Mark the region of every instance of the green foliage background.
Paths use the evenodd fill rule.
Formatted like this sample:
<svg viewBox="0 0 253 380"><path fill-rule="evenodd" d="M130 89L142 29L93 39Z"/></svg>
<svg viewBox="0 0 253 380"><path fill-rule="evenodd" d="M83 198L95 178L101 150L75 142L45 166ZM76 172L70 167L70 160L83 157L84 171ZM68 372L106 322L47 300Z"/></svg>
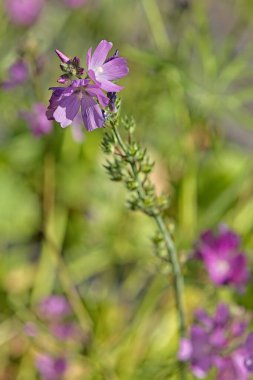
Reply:
<svg viewBox="0 0 253 380"><path fill-rule="evenodd" d="M57 344L50 344L46 331L38 342L28 339L22 332L23 321L36 319L36 306L41 298L50 294L64 292L60 272L49 244L44 240L43 227L49 230L72 278L94 318L95 325L92 343L86 347L71 346L71 369L66 379L150 380L177 379L175 357L177 337L174 305L170 274L153 254L151 240L153 224L146 218L125 208L125 190L109 181L103 169L104 158L99 147L104 130L85 134L85 141L79 145L72 139L71 128L63 130L56 124L52 136L35 139L19 115L21 110L30 108L35 100L47 103L50 95L48 87L55 85L59 73L58 60L54 53L56 47L69 56L79 55L84 64L87 49L103 39L112 41L129 63L130 75L122 81L125 88L122 94L123 112L136 118L138 139L149 149L156 162L155 181L158 191L168 191L171 196L171 222L175 224L175 236L186 278L186 301L189 323L196 305L213 310L218 299L239 303L253 310L252 287L246 293L236 297L230 290L215 290L202 269L186 262L195 241L202 230L226 223L242 236L242 244L252 265L253 225L253 161L252 68L253 6L250 0L212 0L184 2L168 0L88 0L83 8L71 11L58 2L49 0L39 22L27 29L12 25L0 6L0 78L5 79L8 67L16 59L19 48L24 47L35 55L44 55L45 70L37 82L28 84L9 92L0 91L0 250L0 380L33 380L38 378L34 364L34 354L41 350L57 353L60 349Z"/></svg>

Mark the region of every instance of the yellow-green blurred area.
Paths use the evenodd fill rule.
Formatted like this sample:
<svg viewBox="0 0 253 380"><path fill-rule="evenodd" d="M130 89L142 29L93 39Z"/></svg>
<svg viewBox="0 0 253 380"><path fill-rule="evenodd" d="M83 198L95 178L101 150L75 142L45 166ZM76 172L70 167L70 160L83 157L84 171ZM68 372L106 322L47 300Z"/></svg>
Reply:
<svg viewBox="0 0 253 380"><path fill-rule="evenodd" d="M186 281L185 295L187 318L190 324L194 308L200 306L212 310L218 299L239 303L252 310L253 306L252 289L237 297L229 290L216 291L208 281L206 273L194 264L186 264L193 246L201 231L225 223L241 235L243 248L252 264L253 226L253 102L253 4L251 0L89 0L81 8L70 10L58 1L48 0L41 16L35 24L27 28L11 24L0 1L0 81L5 80L9 67L17 58L21 50L26 52L26 58L32 73L32 57L43 57L44 67L40 76L10 91L0 90L0 322L0 380L40 380L34 363L37 352L48 352L53 355L65 352L71 363L64 380L156 380L179 379L176 360L177 340L177 324L171 274L169 268L154 255L151 239L156 228L147 217L126 209L126 192L122 185L109 181L104 169L105 158L100 149L104 129L85 134L85 141L77 143L72 136L71 127L63 129L56 123L52 134L39 138L34 138L19 112L31 109L34 102L48 103L50 95L48 88L56 85L60 73L59 60L54 51L55 47L71 57L79 56L84 66L88 47L95 48L101 39L112 41L129 64L130 72L121 82L122 115L133 115L137 123L136 136L149 150L156 163L153 179L158 192L169 192L171 200L169 214ZM36 306L42 298L52 294L65 294L69 279L82 296L83 310L88 309L93 321L91 327L85 313L75 319L87 323L88 344L71 345L56 341L43 325L39 337L28 338L22 328L26 321L36 321Z"/></svg>

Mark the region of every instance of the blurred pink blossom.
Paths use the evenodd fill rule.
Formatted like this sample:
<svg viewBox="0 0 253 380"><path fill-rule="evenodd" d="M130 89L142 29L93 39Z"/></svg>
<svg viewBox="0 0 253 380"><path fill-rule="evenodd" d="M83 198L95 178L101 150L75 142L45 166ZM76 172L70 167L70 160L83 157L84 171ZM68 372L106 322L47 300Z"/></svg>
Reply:
<svg viewBox="0 0 253 380"><path fill-rule="evenodd" d="M21 117L27 122L30 129L35 137L39 137L45 134L49 134L51 131L53 126L52 122L48 120L45 114L46 110L46 106L40 103L35 103L31 111L25 111L21 112Z"/></svg>
<svg viewBox="0 0 253 380"><path fill-rule="evenodd" d="M29 74L29 72L27 64L23 59L19 59L11 65L8 70L9 76L8 80L4 81L1 83L1 87L5 90L10 90L26 82L28 78Z"/></svg>
<svg viewBox="0 0 253 380"><path fill-rule="evenodd" d="M86 1L87 0L64 0L65 5L69 7L70 8L78 8L84 5Z"/></svg>
<svg viewBox="0 0 253 380"><path fill-rule="evenodd" d="M11 21L15 24L21 25L28 26L34 23L38 20L39 17L44 4L45 0L5 0L4 5L7 13Z"/></svg>

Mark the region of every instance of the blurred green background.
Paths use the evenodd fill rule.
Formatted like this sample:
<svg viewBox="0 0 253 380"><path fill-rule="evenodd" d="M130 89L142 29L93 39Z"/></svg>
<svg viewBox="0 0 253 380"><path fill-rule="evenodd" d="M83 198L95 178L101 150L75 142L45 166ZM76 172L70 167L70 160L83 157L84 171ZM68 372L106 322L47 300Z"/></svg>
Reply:
<svg viewBox="0 0 253 380"><path fill-rule="evenodd" d="M74 142L70 128L63 130L56 124L51 135L37 139L33 137L26 123L20 117L20 111L31 108L35 101L48 103L50 95L48 88L55 85L59 74L59 61L53 50L57 47L70 57L79 56L84 65L87 49L103 39L111 41L129 63L130 73L122 82L125 88L121 95L123 114L132 115L137 120L137 137L150 151L156 162L154 181L159 192L166 191L171 195L170 217L175 226L175 237L182 262L186 261L199 232L222 222L227 224L240 234L251 263L253 218L253 162L252 158L253 138L253 71L252 67L253 5L251 0L117 0L88 0L83 7L73 10L63 6L60 1L49 0L46 4L40 19L28 28L13 25L0 4L0 79L5 80L9 66L16 60L21 50L26 52L31 73L34 57L44 57L44 70L37 79L7 92L0 89L0 138L0 380L39 380L33 361L37 350L57 352L62 349L57 342L50 345L47 330L38 340L26 338L22 328L24 322L36 318L36 305L46 295L65 292L64 278L55 250L59 253L72 280L78 289L94 320L92 342L85 345L65 348L70 356L71 368L64 379L152 380L177 379L176 358L176 320L170 274L153 254L151 238L154 225L142 215L129 212L125 206L125 190L108 180L103 168L104 158L99 146L104 130L86 133L83 143ZM184 270L186 281L186 300L189 322L196 305L211 308L219 297L242 304L251 310L253 306L251 290L237 298L228 291L214 290L200 269L186 264ZM45 230L49 231L53 244L45 240Z"/></svg>

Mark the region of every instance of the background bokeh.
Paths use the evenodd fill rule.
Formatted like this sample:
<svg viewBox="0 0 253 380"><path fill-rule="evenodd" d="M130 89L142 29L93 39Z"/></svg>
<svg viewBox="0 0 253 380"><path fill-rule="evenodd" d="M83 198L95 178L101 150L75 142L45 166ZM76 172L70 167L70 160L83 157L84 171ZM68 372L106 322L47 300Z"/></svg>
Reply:
<svg viewBox="0 0 253 380"><path fill-rule="evenodd" d="M253 226L253 163L252 159L253 137L253 68L253 5L251 0L116 0L87 0L76 9L60 0L47 0L38 18L32 25L19 25L12 20L1 0L0 5L0 82L7 80L9 67L21 56L29 66L29 81L8 91L1 87L0 92L0 306L0 380L32 380L40 378L34 360L41 351L56 354L62 350L62 343L52 341L45 325L38 339L27 337L22 326L28 321L37 321L36 306L47 295L65 293L64 276L54 251L60 254L65 269L80 293L95 322L92 339L88 338L81 343L65 343L64 349L70 364L64 379L152 380L177 379L175 355L176 345L176 319L170 273L155 256L152 249L153 223L142 215L130 212L125 206L125 189L109 181L103 168L104 160L100 145L104 129L86 133L83 142L75 142L70 127L63 130L55 124L51 134L36 139L21 115L23 111L29 111L35 102L48 103L50 93L47 88L55 86L59 73L59 61L53 50L57 47L70 57L79 56L84 65L87 49L103 39L111 40L128 62L131 73L121 81L125 88L121 95L123 114L133 115L136 121L138 138L149 150L157 165L153 179L158 192L167 191L171 197L170 216L186 278L186 302L189 321L192 317L192 311L198 304L211 309L220 296L229 302L235 301L249 310L253 309L252 286L239 296L228 290L216 290L207 281L205 273L196 264L186 262L200 231L225 223L241 235L243 248L252 264ZM45 230L49 231L54 243L45 240Z"/></svg>

